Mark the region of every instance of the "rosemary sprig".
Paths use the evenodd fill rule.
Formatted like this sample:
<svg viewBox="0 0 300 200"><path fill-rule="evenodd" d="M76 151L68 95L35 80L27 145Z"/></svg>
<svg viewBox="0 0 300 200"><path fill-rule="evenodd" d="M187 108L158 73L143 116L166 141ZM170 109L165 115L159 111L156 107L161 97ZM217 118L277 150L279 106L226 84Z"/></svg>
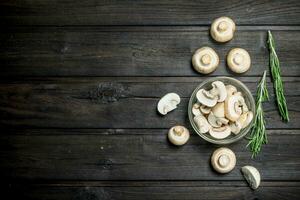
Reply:
<svg viewBox="0 0 300 200"><path fill-rule="evenodd" d="M262 145L263 144L267 144L267 140L265 123L264 114L263 110L262 105L263 102L269 100L269 97L266 85L266 71L264 71L263 75L257 88L256 107L256 113L254 117L254 121L250 134L250 140L247 146L249 146L252 153L252 158L256 156L260 152Z"/></svg>
<svg viewBox="0 0 300 200"><path fill-rule="evenodd" d="M268 31L268 41L270 54L269 61L274 89L275 90L277 103L280 115L281 115L281 119L286 122L290 121L289 120L289 115L285 97L284 95L282 79L281 78L280 63L277 55L275 49L275 44L271 31Z"/></svg>

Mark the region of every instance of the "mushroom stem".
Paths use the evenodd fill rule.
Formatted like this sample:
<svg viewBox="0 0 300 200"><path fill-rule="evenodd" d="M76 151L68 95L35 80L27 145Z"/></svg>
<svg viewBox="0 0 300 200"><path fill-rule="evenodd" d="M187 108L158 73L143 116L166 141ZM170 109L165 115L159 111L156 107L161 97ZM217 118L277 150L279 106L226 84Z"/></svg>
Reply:
<svg viewBox="0 0 300 200"><path fill-rule="evenodd" d="M208 54L206 54L201 57L201 62L205 65L209 65L211 62L211 56Z"/></svg>
<svg viewBox="0 0 300 200"><path fill-rule="evenodd" d="M180 136L182 135L184 131L183 127L177 126L174 128L174 134Z"/></svg>
<svg viewBox="0 0 300 200"><path fill-rule="evenodd" d="M242 64L243 60L243 56L240 54L236 54L234 57L233 61L238 65Z"/></svg>
<svg viewBox="0 0 300 200"><path fill-rule="evenodd" d="M223 21L219 23L218 28L219 31L223 32L227 30L228 26L227 22Z"/></svg>

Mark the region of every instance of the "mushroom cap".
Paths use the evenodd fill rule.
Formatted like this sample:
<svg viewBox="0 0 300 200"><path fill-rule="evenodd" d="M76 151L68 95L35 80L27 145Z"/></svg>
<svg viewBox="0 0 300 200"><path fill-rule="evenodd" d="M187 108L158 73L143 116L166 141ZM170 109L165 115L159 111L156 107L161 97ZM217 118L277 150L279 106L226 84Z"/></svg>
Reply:
<svg viewBox="0 0 300 200"><path fill-rule="evenodd" d="M205 117L201 115L196 116L194 117L194 121L197 126L199 129L200 133L206 133L211 129L211 125L210 125Z"/></svg>
<svg viewBox="0 0 300 200"><path fill-rule="evenodd" d="M214 107L212 106L216 105L217 101L217 97L214 96L207 91L203 89L201 89L196 93L196 97L199 102L203 105L210 107Z"/></svg>
<svg viewBox="0 0 300 200"><path fill-rule="evenodd" d="M209 130L209 134L216 139L223 139L227 137L231 134L231 130L229 126L227 125L225 126L224 126L217 128L212 128Z"/></svg>
<svg viewBox="0 0 300 200"><path fill-rule="evenodd" d="M225 104L225 114L226 118L234 122L235 120L236 122L242 113L242 108L240 107L244 101L244 98L242 96L238 95L233 95L226 99Z"/></svg>
<svg viewBox="0 0 300 200"><path fill-rule="evenodd" d="M219 118L224 118L225 116L225 104L224 102L220 102L216 104L212 109L212 111L215 116Z"/></svg>
<svg viewBox="0 0 300 200"><path fill-rule="evenodd" d="M213 153L211 157L211 163L214 170L220 173L227 173L231 171L235 167L236 163L236 157L233 151L228 148L222 147L217 149L213 152Z"/></svg>
<svg viewBox="0 0 300 200"><path fill-rule="evenodd" d="M165 115L169 112L177 108L177 106L180 102L180 96L178 94L174 93L168 93L160 99L157 105L157 109L160 114Z"/></svg>
<svg viewBox="0 0 300 200"><path fill-rule="evenodd" d="M193 115L197 116L198 115L202 115L202 112L200 110L200 104L199 103L195 103L194 105L193 103L192 111Z"/></svg>
<svg viewBox="0 0 300 200"><path fill-rule="evenodd" d="M261 177L259 172L255 167L251 166L245 166L241 168L242 173L249 185L252 189L257 189L259 186L261 181Z"/></svg>
<svg viewBox="0 0 300 200"><path fill-rule="evenodd" d="M210 33L213 39L217 41L218 42L225 42L229 41L233 38L236 27L234 22L231 18L227 17L221 17L214 20L211 26Z"/></svg>
<svg viewBox="0 0 300 200"><path fill-rule="evenodd" d="M219 63L219 58L217 54L212 48L208 47L202 47L195 52L192 58L192 62L194 69L200 73L204 74L208 74L212 72L218 67Z"/></svg>
<svg viewBox="0 0 300 200"><path fill-rule="evenodd" d="M218 96L218 100L216 101L221 102L222 102L226 99L227 95L227 91L225 86L223 82L219 81L215 81L212 83L212 87L213 87L210 92L212 94Z"/></svg>
<svg viewBox="0 0 300 200"><path fill-rule="evenodd" d="M230 51L227 57L227 64L228 66L233 72L238 73L243 73L250 69L251 63L251 59L249 54L245 49L239 48L235 48L231 50Z"/></svg>
<svg viewBox="0 0 300 200"><path fill-rule="evenodd" d="M189 140L190 134L188 130L183 126L175 126L171 128L170 129L168 133L168 138L171 143L178 146L183 145Z"/></svg>

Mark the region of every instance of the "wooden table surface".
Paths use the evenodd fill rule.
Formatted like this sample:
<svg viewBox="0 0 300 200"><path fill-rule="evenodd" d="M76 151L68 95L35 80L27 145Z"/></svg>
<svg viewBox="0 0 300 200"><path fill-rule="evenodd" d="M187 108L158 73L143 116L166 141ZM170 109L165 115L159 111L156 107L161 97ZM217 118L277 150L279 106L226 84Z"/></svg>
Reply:
<svg viewBox="0 0 300 200"><path fill-rule="evenodd" d="M0 4L0 23L2 27L0 35L0 61L1 65L0 82L0 168L2 189L10 195L8 199L70 199L74 200L117 199L262 199L300 199L300 21L300 0L225 1L161 0L146 1L122 0L56 0L2 0ZM166 135L169 128L177 124L185 125L192 131L187 115L187 103L194 88L204 80L214 76L231 76L243 81L255 95L257 83L263 71L268 68L268 50L266 42L266 30L272 30L277 46L277 50L282 66L282 73L291 120L288 124L281 122L274 99L274 93L268 72L268 86L271 98L269 102L264 104L269 142L256 159L252 159L245 139L228 146L236 152L237 166L230 174L222 175L215 173L209 164L210 155L218 146L206 142L193 132L188 143L182 147L175 147L167 141ZM195 72L190 64L193 51L202 46L209 46L215 49L220 57L220 66L214 73L204 76ZM225 44L215 43L209 36L209 27L213 19L221 16L231 16L237 24L237 31L233 40ZM252 58L252 68L244 75L235 75L228 70L224 62L227 52L234 47L241 47L248 50ZM176 92L182 97L182 101L176 110L163 117L157 113L156 106L159 98L169 92ZM245 165L254 165L260 170L262 178L261 187L254 192L249 188L240 172L240 168Z"/></svg>

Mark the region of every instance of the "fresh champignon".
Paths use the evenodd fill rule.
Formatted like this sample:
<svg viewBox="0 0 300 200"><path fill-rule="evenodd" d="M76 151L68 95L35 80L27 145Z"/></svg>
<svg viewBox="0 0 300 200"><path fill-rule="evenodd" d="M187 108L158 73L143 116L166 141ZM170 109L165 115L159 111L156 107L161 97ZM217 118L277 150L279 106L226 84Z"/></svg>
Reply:
<svg viewBox="0 0 300 200"><path fill-rule="evenodd" d="M227 148L223 147L216 149L213 153L211 157L211 164L215 171L219 172L220 173L227 173L234 169L234 168L236 164L236 157L233 151Z"/></svg>
<svg viewBox="0 0 300 200"><path fill-rule="evenodd" d="M226 99L227 95L227 91L225 86L223 82L219 81L215 81L212 83L212 87L213 87L210 91L211 94L218 97L217 101L219 102L223 102Z"/></svg>
<svg viewBox="0 0 300 200"><path fill-rule="evenodd" d="M227 85L225 86L226 88L227 94L227 98L237 92L237 88L235 86L231 85Z"/></svg>
<svg viewBox="0 0 300 200"><path fill-rule="evenodd" d="M190 136L190 134L188 130L183 126L175 126L171 128L168 133L168 137L169 141L175 145L181 145L185 144L188 140Z"/></svg>
<svg viewBox="0 0 300 200"><path fill-rule="evenodd" d="M210 33L213 39L217 41L218 42L225 42L229 41L233 38L236 27L234 22L233 21L233 20L228 17L221 17L214 20L211 26Z"/></svg>
<svg viewBox="0 0 300 200"><path fill-rule="evenodd" d="M200 112L201 110L202 114L209 114L211 112L211 108L204 105L201 105L200 108Z"/></svg>
<svg viewBox="0 0 300 200"><path fill-rule="evenodd" d="M193 103L192 111L193 115L198 116L198 115L202 115L201 111L200 110L200 104L199 103L195 103L194 105Z"/></svg>
<svg viewBox="0 0 300 200"><path fill-rule="evenodd" d="M200 133L206 133L211 129L211 125L210 125L205 117L201 115L196 116L194 117L194 121L197 126L199 129Z"/></svg>
<svg viewBox="0 0 300 200"><path fill-rule="evenodd" d="M228 66L233 72L238 73L243 73L249 70L251 63L251 59L249 54L245 49L239 48L233 48L229 53L227 57L227 64Z"/></svg>
<svg viewBox="0 0 300 200"><path fill-rule="evenodd" d="M237 95L233 95L226 99L225 104L225 114L226 118L234 122L235 121L239 118L242 113L242 102L244 102L244 98L241 96Z"/></svg>
<svg viewBox="0 0 300 200"><path fill-rule="evenodd" d="M201 89L196 93L196 97L199 102L203 105L210 107L214 107L212 106L216 105L217 101L217 97L211 94L210 92L203 89Z"/></svg>
<svg viewBox="0 0 300 200"><path fill-rule="evenodd" d="M224 118L225 116L225 103L223 102L219 102L221 103L217 103L212 109L212 112L214 115L215 116L218 118Z"/></svg>
<svg viewBox="0 0 300 200"><path fill-rule="evenodd" d="M259 187L261 180L260 174L258 170L255 167L251 166L245 166L241 168L242 173L248 183L251 188L255 190L256 189Z"/></svg>
<svg viewBox="0 0 300 200"><path fill-rule="evenodd" d="M168 93L159 100L157 107L158 112L163 115L165 115L169 112L177 108L177 106L180 102L180 98L178 94L174 93Z"/></svg>
<svg viewBox="0 0 300 200"><path fill-rule="evenodd" d="M218 67L219 63L219 58L217 54L212 48L208 47L202 47L195 52L192 58L192 62L194 69L200 73L204 74L208 74L212 72Z"/></svg>
<svg viewBox="0 0 300 200"><path fill-rule="evenodd" d="M224 126L216 128L211 128L209 131L209 133L213 138L218 139L223 139L229 136L231 132L231 130L229 126L227 125L225 126Z"/></svg>

